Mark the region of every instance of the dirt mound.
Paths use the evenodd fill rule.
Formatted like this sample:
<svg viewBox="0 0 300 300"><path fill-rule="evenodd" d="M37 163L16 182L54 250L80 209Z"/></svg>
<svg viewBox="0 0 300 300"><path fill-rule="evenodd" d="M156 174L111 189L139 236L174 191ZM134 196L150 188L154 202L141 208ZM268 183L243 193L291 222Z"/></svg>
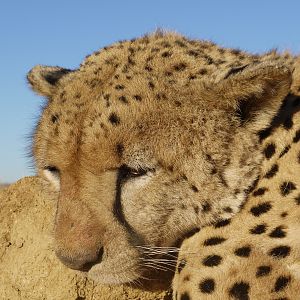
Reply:
<svg viewBox="0 0 300 300"><path fill-rule="evenodd" d="M159 290L155 291L148 291L127 286L108 286L98 285L84 277L78 272L67 269L56 259L52 245L53 222L55 210L55 194L50 189L46 182L36 177L27 177L0 191L0 210L1 214L0 223L0 299L23 300L32 299L61 300L84 300L101 299L110 300L143 299L167 300L171 299L170 291ZM152 288L159 288L156 283L152 284ZM144 288L151 288L146 286Z"/></svg>

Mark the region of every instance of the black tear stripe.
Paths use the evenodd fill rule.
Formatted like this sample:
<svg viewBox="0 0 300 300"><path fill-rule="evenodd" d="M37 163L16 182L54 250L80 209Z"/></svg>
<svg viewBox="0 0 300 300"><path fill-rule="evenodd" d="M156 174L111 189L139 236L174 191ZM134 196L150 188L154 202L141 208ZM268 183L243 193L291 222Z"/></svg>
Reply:
<svg viewBox="0 0 300 300"><path fill-rule="evenodd" d="M127 231L128 234L127 237L129 241L136 245L143 245L144 241L142 237L137 233L127 221L124 214L122 205L121 200L121 196L122 184L123 184L127 174L128 174L128 170L125 168L121 167L118 171L116 182L116 189L115 200L113 206L113 213L115 217L119 222Z"/></svg>

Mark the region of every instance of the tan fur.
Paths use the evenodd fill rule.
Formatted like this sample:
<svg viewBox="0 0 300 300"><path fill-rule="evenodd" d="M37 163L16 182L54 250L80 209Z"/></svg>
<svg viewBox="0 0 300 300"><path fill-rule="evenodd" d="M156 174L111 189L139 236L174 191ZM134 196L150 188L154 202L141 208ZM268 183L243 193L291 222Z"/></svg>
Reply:
<svg viewBox="0 0 300 300"><path fill-rule="evenodd" d="M236 214L245 199L247 190L258 176L262 159L262 148L257 133L268 126L290 90L294 59L291 55L280 56L274 51L260 56L247 54L242 51L222 48L209 42L190 40L176 34L155 33L135 40L117 43L88 57L78 69L73 71L48 67L36 66L28 75L28 79L34 90L48 97L48 103L43 112L35 133L33 150L39 175L53 178L56 188L60 189L57 209L55 238L57 254L66 265L79 269L90 261L95 264L87 273L98 282L117 283L136 280L150 264L145 263L145 247L170 247L190 231L216 222L220 218L227 219ZM101 260L97 258L102 247L104 251ZM120 174L126 175L121 183Z"/></svg>

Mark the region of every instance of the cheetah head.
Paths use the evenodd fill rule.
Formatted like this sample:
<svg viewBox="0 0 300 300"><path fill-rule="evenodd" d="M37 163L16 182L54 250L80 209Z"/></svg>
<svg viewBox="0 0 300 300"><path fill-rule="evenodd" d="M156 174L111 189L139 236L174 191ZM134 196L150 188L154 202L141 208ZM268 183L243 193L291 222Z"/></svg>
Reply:
<svg viewBox="0 0 300 300"><path fill-rule="evenodd" d="M34 134L33 152L39 174L51 182L58 193L57 208L55 220L55 250L59 259L68 267L86 271L90 277L102 283L117 284L134 280L142 275L145 268L152 266L148 257L158 252L150 252L157 247L170 247L191 230L211 223L220 218L228 218L237 212L245 197L246 191L256 179L261 159L261 152L258 132L267 127L278 110L291 85L291 72L285 65L270 61L247 66L218 80L195 80L188 85L182 78L170 86L163 74L158 73L150 78L141 71L122 73L122 59L128 60L121 47L117 64L102 51L94 61L89 60L78 69L73 71L58 67L36 66L28 74L29 83L36 92L44 96L47 100Z"/></svg>

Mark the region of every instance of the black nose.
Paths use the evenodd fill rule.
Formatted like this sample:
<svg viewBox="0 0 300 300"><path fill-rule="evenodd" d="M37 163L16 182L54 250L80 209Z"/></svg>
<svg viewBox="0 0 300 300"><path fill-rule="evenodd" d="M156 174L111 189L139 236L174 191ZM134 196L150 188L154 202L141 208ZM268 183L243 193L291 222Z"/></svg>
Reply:
<svg viewBox="0 0 300 300"><path fill-rule="evenodd" d="M86 272L87 272L96 264L102 263L101 262L103 258L104 249L102 246L98 251L97 253L92 254L70 255L66 255L63 251L59 250L56 251L56 255L60 260L63 264L72 269L81 271Z"/></svg>

